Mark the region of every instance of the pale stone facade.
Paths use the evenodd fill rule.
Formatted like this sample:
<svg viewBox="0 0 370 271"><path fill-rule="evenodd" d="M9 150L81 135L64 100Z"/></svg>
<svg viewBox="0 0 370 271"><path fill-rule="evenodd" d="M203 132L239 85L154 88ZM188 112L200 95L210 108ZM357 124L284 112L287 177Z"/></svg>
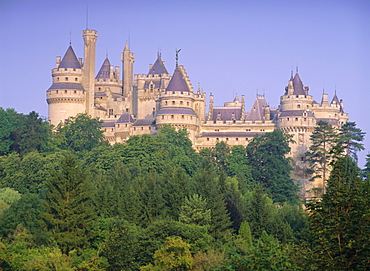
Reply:
<svg viewBox="0 0 370 271"><path fill-rule="evenodd" d="M258 95L249 111L245 110L245 96L241 95L241 102L237 94L233 102L227 102L221 107L214 106L213 95L208 96L210 103L206 111L206 94L199 89L194 90L183 66L177 64L173 74L168 73L159 53L154 64L149 66L148 74L133 74L134 55L126 44L121 56L123 70L121 80L119 68L111 66L107 57L95 77L95 50L98 31L88 29L83 31L84 47L84 62L77 58L71 45L62 59L57 56L56 67L52 71L53 83L47 92L47 101L49 105L49 122L55 125L71 116L86 112L94 117L98 117L104 121L103 128L107 139L111 144L124 142L132 135L155 134L159 128L166 124L170 124L177 128L187 128L191 140L196 150L215 146L217 142L225 141L230 145L241 145L246 146L253 136L280 129L292 135L295 143L291 145L291 155L295 162L294 178L302 182L302 189L306 191L315 186L320 186L320 180L316 183L308 182L304 172L304 154L310 146L310 136L319 119L327 121L335 127L339 127L347 121L349 115L344 112L343 103L335 94L330 103L327 94L323 94L319 104L308 94L309 88L304 86L297 71L293 78L293 73L277 108L269 108L264 96Z"/></svg>

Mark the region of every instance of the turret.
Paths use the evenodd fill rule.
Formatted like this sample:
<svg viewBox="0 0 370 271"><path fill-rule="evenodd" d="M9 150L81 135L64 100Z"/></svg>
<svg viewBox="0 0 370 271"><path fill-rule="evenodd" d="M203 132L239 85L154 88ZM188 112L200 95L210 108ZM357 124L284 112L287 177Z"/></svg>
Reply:
<svg viewBox="0 0 370 271"><path fill-rule="evenodd" d="M53 82L51 87L47 91L48 112L50 124L56 125L70 117L85 112L85 103L86 99L85 94L85 90L82 84L83 81L81 64L78 60L71 45L70 44L62 60L59 55L56 60L56 67L52 71Z"/></svg>

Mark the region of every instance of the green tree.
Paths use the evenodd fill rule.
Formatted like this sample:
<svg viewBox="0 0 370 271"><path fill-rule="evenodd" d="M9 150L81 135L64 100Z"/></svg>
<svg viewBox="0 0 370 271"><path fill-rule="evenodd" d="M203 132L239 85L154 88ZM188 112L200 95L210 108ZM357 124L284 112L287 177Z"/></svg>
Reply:
<svg viewBox="0 0 370 271"><path fill-rule="evenodd" d="M346 156L337 160L334 164L327 186L327 193L324 194L321 201L314 201L308 204L310 228L313 238L312 243L312 247L315 257L315 263L320 270L367 270L370 266L370 261L368 256L370 255L370 210L369 206L370 200L370 187L368 181L363 182L359 176L359 169L354 161L350 157Z"/></svg>
<svg viewBox="0 0 370 271"><path fill-rule="evenodd" d="M196 190L203 198L207 200L207 206L206 208L211 210L211 221L209 230L212 235L221 242L228 241L231 232L230 229L231 223L229 215L226 209L226 203L225 203L219 180L216 175L213 167L209 162L205 161L195 175L193 179L196 186Z"/></svg>
<svg viewBox="0 0 370 271"><path fill-rule="evenodd" d="M366 158L366 162L365 167L362 171L362 172L361 176L362 175L364 180L370 181L370 153L368 154L367 154Z"/></svg>
<svg viewBox="0 0 370 271"><path fill-rule="evenodd" d="M179 221L180 221L187 224L193 224L202 226L207 225L209 225L211 221L211 210L207 208L207 203L206 199L203 199L202 196L198 195L199 194L195 194L188 197L186 197L181 208L179 219Z"/></svg>
<svg viewBox="0 0 370 271"><path fill-rule="evenodd" d="M109 267L107 270L117 271L122 270L137 270L139 266L140 261L139 256L139 251L140 247L139 243L139 236L141 233L140 229L133 224L129 223L126 221L118 219L113 219L109 224L108 229L106 232L105 240L102 245L102 250L101 254L108 259Z"/></svg>
<svg viewBox="0 0 370 271"><path fill-rule="evenodd" d="M312 179L318 178L322 178L322 192L325 193L326 187L326 181L328 177L330 170L330 164L332 160L332 152L337 140L337 134L335 130L328 122L324 121L319 121L314 131L310 137L311 141L311 145L307 154L307 160L310 166L311 172L309 173L314 173L314 177Z"/></svg>
<svg viewBox="0 0 370 271"><path fill-rule="evenodd" d="M23 123L20 132L19 150L22 155L34 151L43 151L48 149L50 145L51 139L51 127L49 123L39 116L34 110L27 115L23 119Z"/></svg>
<svg viewBox="0 0 370 271"><path fill-rule="evenodd" d="M12 150L12 146L14 143L14 135L16 132L20 127L20 121L15 110L11 109L8 109L4 110L1 106L0 108L0 128L1 126L0 133L0 155L9 154Z"/></svg>
<svg viewBox="0 0 370 271"><path fill-rule="evenodd" d="M260 136L255 136L246 148L246 151L248 160L248 164L252 169L252 175L256 181L260 182L266 190L267 193L273 198L275 202L297 201L297 188L290 176L292 168L290 159L285 156L290 152L289 142L292 142L291 135L284 133L279 130Z"/></svg>
<svg viewBox="0 0 370 271"><path fill-rule="evenodd" d="M364 132L360 129L356 127L356 123L354 122L346 122L339 130L338 141L339 146L343 150L345 154L351 156L357 162L358 159L357 154L358 151L364 150L363 143L364 137L366 133Z"/></svg>
<svg viewBox="0 0 370 271"><path fill-rule="evenodd" d="M41 214L46 227L51 234L53 238L63 252L67 254L72 250L85 248L88 244L90 238L94 237L94 232L90 231L95 217L95 213L93 209L91 197L91 190L87 182L88 178L87 174L81 167L77 161L77 157L71 155L67 155L61 162L60 169L52 172L50 177L46 183L46 187L47 191L43 194L45 211Z"/></svg>
<svg viewBox="0 0 370 271"><path fill-rule="evenodd" d="M101 127L102 121L97 118L92 118L84 112L84 114L80 114L75 117L71 117L67 119L64 123L61 122L56 128L57 131L54 136L54 141L63 149L68 149L76 151L91 150L96 147L101 146L108 146L108 142L105 140L103 130L102 132Z"/></svg>
<svg viewBox="0 0 370 271"><path fill-rule="evenodd" d="M154 254L154 266L151 265L141 268L141 270L147 270L170 271L183 271L192 269L193 261L192 256L190 250L190 245L184 242L179 236L175 238L167 238L165 246L157 250Z"/></svg>

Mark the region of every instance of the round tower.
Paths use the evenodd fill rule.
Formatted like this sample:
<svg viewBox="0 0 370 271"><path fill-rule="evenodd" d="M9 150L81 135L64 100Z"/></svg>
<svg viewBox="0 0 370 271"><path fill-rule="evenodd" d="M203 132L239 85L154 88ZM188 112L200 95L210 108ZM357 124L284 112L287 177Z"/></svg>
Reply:
<svg viewBox="0 0 370 271"><path fill-rule="evenodd" d="M70 45L61 61L61 57L57 57L56 64L56 68L52 69L52 78L53 82L51 87L47 91L48 114L49 122L55 126L70 117L85 112L85 90L82 85L83 78L82 73L82 60L77 58L71 45Z"/></svg>
<svg viewBox="0 0 370 271"><path fill-rule="evenodd" d="M158 111L156 115L156 124L157 128L161 128L164 124L170 124L178 129L186 128L188 130L191 141L195 143L195 136L198 129L199 119L193 108L195 99L194 94L190 89L185 79L183 74L177 65L175 71L165 91L162 91L157 101Z"/></svg>

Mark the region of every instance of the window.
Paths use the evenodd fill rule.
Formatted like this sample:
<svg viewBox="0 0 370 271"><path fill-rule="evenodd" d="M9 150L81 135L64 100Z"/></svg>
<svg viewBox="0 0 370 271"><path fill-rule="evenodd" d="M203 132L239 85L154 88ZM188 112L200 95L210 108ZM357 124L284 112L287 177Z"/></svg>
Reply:
<svg viewBox="0 0 370 271"><path fill-rule="evenodd" d="M165 105L167 105L167 101L165 101Z"/></svg>
<svg viewBox="0 0 370 271"><path fill-rule="evenodd" d="M150 84L150 91L153 92L154 86L153 88L153 84Z"/></svg>
<svg viewBox="0 0 370 271"><path fill-rule="evenodd" d="M216 138L216 141L219 141L219 138Z"/></svg>
<svg viewBox="0 0 370 271"><path fill-rule="evenodd" d="M126 112L129 112L129 110L130 109L126 108Z"/></svg>
<svg viewBox="0 0 370 271"><path fill-rule="evenodd" d="M78 93L76 92L78 91L74 90L74 94Z"/></svg>
<svg viewBox="0 0 370 271"><path fill-rule="evenodd" d="M295 118L295 121L298 121L298 118Z"/></svg>
<svg viewBox="0 0 370 271"><path fill-rule="evenodd" d="M108 112L109 116L113 115L113 109L109 109Z"/></svg>
<svg viewBox="0 0 370 271"><path fill-rule="evenodd" d="M226 142L227 141L230 139L226 138Z"/></svg>
<svg viewBox="0 0 370 271"><path fill-rule="evenodd" d="M56 90L56 94L58 94L58 90Z"/></svg>
<svg viewBox="0 0 370 271"><path fill-rule="evenodd" d="M209 138L205 139L208 141L209 141Z"/></svg>
<svg viewBox="0 0 370 271"><path fill-rule="evenodd" d="M184 119L184 115L182 115L181 118Z"/></svg>
<svg viewBox="0 0 370 271"><path fill-rule="evenodd" d="M63 91L66 93L67 93L67 90Z"/></svg>
<svg viewBox="0 0 370 271"><path fill-rule="evenodd" d="M298 103L297 108L300 108L302 106L299 104Z"/></svg>
<svg viewBox="0 0 370 271"><path fill-rule="evenodd" d="M68 81L68 77L65 77L65 80Z"/></svg>
<svg viewBox="0 0 370 271"><path fill-rule="evenodd" d="M173 106L175 103L175 101L172 101Z"/></svg>
<svg viewBox="0 0 370 271"><path fill-rule="evenodd" d="M238 141L238 138L236 138L236 141Z"/></svg>
<svg viewBox="0 0 370 271"><path fill-rule="evenodd" d="M174 115L171 115L171 119L174 119Z"/></svg>
<svg viewBox="0 0 370 271"><path fill-rule="evenodd" d="M183 103L183 101L180 101L180 105L184 104Z"/></svg>
<svg viewBox="0 0 370 271"><path fill-rule="evenodd" d="M305 121L308 119L304 118L304 122Z"/></svg>
<svg viewBox="0 0 370 271"><path fill-rule="evenodd" d="M141 131L142 130L145 128L141 127Z"/></svg>
<svg viewBox="0 0 370 271"><path fill-rule="evenodd" d="M78 78L75 78L76 83L78 80Z"/></svg>
<svg viewBox="0 0 370 271"><path fill-rule="evenodd" d="M162 119L164 119L164 115L162 115Z"/></svg>

